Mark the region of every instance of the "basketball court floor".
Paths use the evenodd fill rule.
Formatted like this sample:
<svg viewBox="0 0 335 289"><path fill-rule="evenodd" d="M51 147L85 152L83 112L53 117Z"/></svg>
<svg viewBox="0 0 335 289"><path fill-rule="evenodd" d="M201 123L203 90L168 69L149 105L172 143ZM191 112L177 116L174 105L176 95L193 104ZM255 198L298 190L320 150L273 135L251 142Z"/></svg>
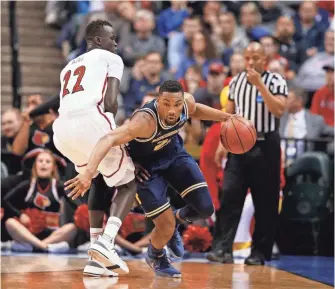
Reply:
<svg viewBox="0 0 335 289"><path fill-rule="evenodd" d="M1 288L8 289L135 289L172 289L176 288L187 289L223 289L227 288L238 289L305 289L332 288L334 283L334 267L333 258L317 257L282 256L281 260L269 263L265 266L243 266L243 259L235 259L236 265L213 264L206 261L202 255L196 255L175 264L182 272L182 279L172 279L156 277L143 259L128 259L128 265L131 273L117 278L83 278L82 271L87 258L86 254L78 255L16 254L3 252L1 259Z"/></svg>

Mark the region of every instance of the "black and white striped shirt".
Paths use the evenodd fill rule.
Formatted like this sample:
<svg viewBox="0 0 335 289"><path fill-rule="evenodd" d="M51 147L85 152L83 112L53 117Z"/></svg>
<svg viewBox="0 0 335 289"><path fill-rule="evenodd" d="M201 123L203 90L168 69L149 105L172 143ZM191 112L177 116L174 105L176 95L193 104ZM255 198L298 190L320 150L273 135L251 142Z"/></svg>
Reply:
<svg viewBox="0 0 335 289"><path fill-rule="evenodd" d="M236 113L241 115L245 118L251 120L254 124L257 132L266 133L277 130L279 126L279 120L273 114L269 112L268 108L265 104L264 100L255 86L251 84L247 81L247 72L242 72L234 77L229 84L229 100L235 101L235 109ZM262 75L262 79L265 85L273 95L281 95L286 97L288 93L287 84L284 78L278 74L265 71Z"/></svg>

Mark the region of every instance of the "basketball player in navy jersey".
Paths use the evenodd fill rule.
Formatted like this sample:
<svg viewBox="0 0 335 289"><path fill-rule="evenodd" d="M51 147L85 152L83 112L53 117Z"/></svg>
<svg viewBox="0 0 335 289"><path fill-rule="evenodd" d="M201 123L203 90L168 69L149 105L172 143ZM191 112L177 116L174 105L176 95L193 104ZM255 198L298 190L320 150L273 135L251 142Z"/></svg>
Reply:
<svg viewBox="0 0 335 289"><path fill-rule="evenodd" d="M94 149L84 172L66 183L68 189L73 189L69 195L75 198L83 196L89 188L93 177L100 162L112 147L128 143L129 152L134 162L139 164L149 173L150 177L144 177L142 182L138 183L138 192L137 199L143 208L147 217L152 219L155 225L146 257L147 262L158 276L169 277L180 277L181 273L171 265L163 248L167 244L174 256L182 257L184 252L182 241L177 229L179 224L208 218L214 213L214 209L207 185L201 172L196 162L185 150L178 132L190 117L203 120L219 121L223 122L229 119L231 115L195 102L194 97L184 92L178 81L168 80L160 86L158 98L146 104L134 113L130 121L101 138ZM166 192L168 184L175 188L188 205L174 212L173 212L167 199Z"/></svg>

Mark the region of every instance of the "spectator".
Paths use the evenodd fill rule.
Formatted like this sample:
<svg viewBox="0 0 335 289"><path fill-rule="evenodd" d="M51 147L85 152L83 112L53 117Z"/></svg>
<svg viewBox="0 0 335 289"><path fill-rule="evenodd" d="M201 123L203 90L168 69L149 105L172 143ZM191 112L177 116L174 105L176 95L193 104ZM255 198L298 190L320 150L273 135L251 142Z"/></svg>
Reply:
<svg viewBox="0 0 335 289"><path fill-rule="evenodd" d="M207 29L209 32L213 32L215 28L215 27L219 25L219 21L218 19L221 12L221 3L218 1L206 1L203 7L203 17L202 17Z"/></svg>
<svg viewBox="0 0 335 289"><path fill-rule="evenodd" d="M276 59L272 59L268 64L268 69L270 72L277 73L284 77L285 77L285 68L282 63L278 60Z"/></svg>
<svg viewBox="0 0 335 289"><path fill-rule="evenodd" d="M326 72L326 85L317 90L313 97L311 108L311 112L318 115L321 115L324 119L327 125L334 127L334 63L331 63L324 66L323 68Z"/></svg>
<svg viewBox="0 0 335 289"><path fill-rule="evenodd" d="M2 116L2 128L1 143L1 147L2 151L6 151L11 152L12 150L12 146L14 139L18 132L20 128L22 120L21 118L21 114L19 110L14 108L11 108L3 113Z"/></svg>
<svg viewBox="0 0 335 289"><path fill-rule="evenodd" d="M234 52L242 52L248 43L246 36L243 31L237 27L236 20L234 14L230 12L225 12L219 15L219 22L213 31L212 38L213 43L215 43L216 49L219 55L221 55L224 64L227 65L229 64L229 60L231 56Z"/></svg>
<svg viewBox="0 0 335 289"><path fill-rule="evenodd" d="M273 27L278 18L281 16L282 12L279 6L277 1L260 1L259 4L259 9L262 19L262 25L266 25L266 26L269 30L273 30Z"/></svg>
<svg viewBox="0 0 335 289"><path fill-rule="evenodd" d="M129 117L135 109L139 107L142 102L143 98L146 94L148 92L156 89L156 87L166 80L171 78L168 74L163 71L162 57L159 52L149 52L146 56L142 67L140 71L142 78L138 79L131 77L129 87L128 93L124 97L124 101L126 113L126 117Z"/></svg>
<svg viewBox="0 0 335 289"><path fill-rule="evenodd" d="M159 35L163 38L167 39L170 33L173 32L178 31L181 26L182 26L184 19L188 17L189 15L186 4L186 1L180 1L175 0L171 1L171 7L161 12L158 19L157 24Z"/></svg>
<svg viewBox="0 0 335 289"><path fill-rule="evenodd" d="M217 56L215 48L213 43L207 34L202 32L198 32L193 35L191 40L191 44L189 48L188 56L180 65L176 74L177 79L184 77L187 70L189 66L196 64L202 67L202 77L207 80L208 70L209 66L212 62L217 61Z"/></svg>
<svg viewBox="0 0 335 289"><path fill-rule="evenodd" d="M260 26L262 21L260 12L256 4L252 2L246 2L241 6L240 13L240 22L246 34L250 41L257 41L262 37L270 34L267 30Z"/></svg>
<svg viewBox="0 0 335 289"><path fill-rule="evenodd" d="M206 82L203 80L202 75L201 67L197 65L191 65L187 70L185 76L185 78L180 79L179 82L180 82L182 86L184 91L189 93L194 94L197 89L201 87L206 87Z"/></svg>
<svg viewBox="0 0 335 289"><path fill-rule="evenodd" d="M6 228L13 239L12 250L21 251L31 251L35 248L45 251L52 252L61 252L68 251L69 247L68 242L74 238L76 233L76 228L74 224L70 223L63 226L59 226L60 207L61 209L60 199L66 196L63 185L59 183L56 162L51 151L44 151L37 156L34 164L30 182L29 180L19 184L10 191L4 198L4 202L13 215L19 219L9 218L6 222ZM20 210L29 208L36 209L44 213L46 225L45 229L38 233L33 234L28 228L34 227L36 220L31 218L25 213ZM18 199L24 199L24 206L20 209L17 205Z"/></svg>
<svg viewBox="0 0 335 289"><path fill-rule="evenodd" d="M155 26L155 20L154 15L151 11L147 10L140 10L137 11L134 23L134 27L135 33L131 33L129 40L125 41L121 41L119 46L125 65L129 66L133 66L135 61L138 57L146 54L151 51L155 51L164 57L165 53L165 44L162 38L152 34Z"/></svg>
<svg viewBox="0 0 335 289"><path fill-rule="evenodd" d="M241 72L245 69L245 63L243 54L239 53L235 53L231 56L230 61L230 69L228 73L228 77L225 79L224 83L224 87L228 85L232 78Z"/></svg>
<svg viewBox="0 0 335 289"><path fill-rule="evenodd" d="M325 35L324 43L325 51L316 53L314 56L306 60L300 68L298 72L297 76L294 82L298 85L303 88L308 92L313 93L322 86L325 85L325 71L323 70L323 66L333 61L334 57L334 31L328 30Z"/></svg>
<svg viewBox="0 0 335 289"><path fill-rule="evenodd" d="M224 80L226 76L224 72L224 68L222 64L218 63L212 63L209 67L208 79L206 87L197 89L194 95L196 102L204 104L217 109L221 109L220 98L220 94L223 88Z"/></svg>
<svg viewBox="0 0 335 289"><path fill-rule="evenodd" d="M78 50L70 57L74 58L86 52L85 30L88 24L92 21L99 19L105 20L109 21L112 25L115 32L117 38L116 40L119 45L122 42L128 43L130 37L131 25L128 20L126 20L119 16L117 11L119 5L122 5L118 2L112 1L104 1L103 10L101 11L96 11L91 13L86 16L82 23L76 36L76 43Z"/></svg>
<svg viewBox="0 0 335 289"><path fill-rule="evenodd" d="M317 3L312 1L305 1L300 4L298 15L297 13L294 20L295 24L296 31L294 37L295 40L300 43L301 47L304 47L307 57L312 57L318 52L323 50L323 44L324 34L329 25L325 26L321 21L320 17L317 17L318 12L317 7Z"/></svg>
<svg viewBox="0 0 335 289"><path fill-rule="evenodd" d="M275 39L271 36L265 36L260 39L260 42L264 50L264 51L266 58L266 69L268 69L268 65L270 61L274 60L278 60L283 66L285 70L285 74L284 78L288 80L292 80L295 76L295 71L290 68L288 60L280 55L278 52L279 52L279 45Z"/></svg>
<svg viewBox="0 0 335 289"><path fill-rule="evenodd" d="M301 48L296 42L293 37L295 33L295 27L292 18L285 16L280 16L277 21L275 27L274 36L279 44L279 54L284 57L289 61L289 65L293 68L300 64L302 58L300 54L302 53Z"/></svg>
<svg viewBox="0 0 335 289"><path fill-rule="evenodd" d="M182 32L179 33L177 32L169 36L168 47L168 56L167 54L169 68L170 72L174 74L177 70L183 61L187 57L187 53L191 39L195 33L202 31L202 26L201 19L197 17L189 17L184 20L182 27Z"/></svg>
<svg viewBox="0 0 335 289"><path fill-rule="evenodd" d="M279 130L281 137L301 139L313 139L321 137L323 135L334 135L333 128L327 125L324 120L321 116L312 114L309 110L304 108L304 102L306 99L306 94L303 89L299 88L292 88L289 92L287 106L287 110L281 118L280 121L280 126Z"/></svg>
<svg viewBox="0 0 335 289"><path fill-rule="evenodd" d="M118 14L125 20L130 23L133 23L134 20L136 15L136 7L130 2L128 2L124 1L126 2L121 2L117 7Z"/></svg>

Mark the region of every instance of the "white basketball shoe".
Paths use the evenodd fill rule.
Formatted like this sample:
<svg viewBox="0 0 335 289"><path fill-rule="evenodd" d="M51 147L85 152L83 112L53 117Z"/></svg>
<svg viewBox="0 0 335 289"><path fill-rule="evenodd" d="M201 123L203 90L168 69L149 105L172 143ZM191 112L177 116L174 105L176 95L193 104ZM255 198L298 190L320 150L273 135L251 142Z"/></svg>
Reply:
<svg viewBox="0 0 335 289"><path fill-rule="evenodd" d="M88 255L93 259L104 264L109 270L113 270L115 272L119 274L128 274L129 270L127 264L119 257L112 244L106 240L101 236L99 236L99 237L91 246L88 251Z"/></svg>
<svg viewBox="0 0 335 289"><path fill-rule="evenodd" d="M118 275L117 273L110 270L102 263L92 259L90 257L84 269L83 274L84 276L89 277L117 277Z"/></svg>

